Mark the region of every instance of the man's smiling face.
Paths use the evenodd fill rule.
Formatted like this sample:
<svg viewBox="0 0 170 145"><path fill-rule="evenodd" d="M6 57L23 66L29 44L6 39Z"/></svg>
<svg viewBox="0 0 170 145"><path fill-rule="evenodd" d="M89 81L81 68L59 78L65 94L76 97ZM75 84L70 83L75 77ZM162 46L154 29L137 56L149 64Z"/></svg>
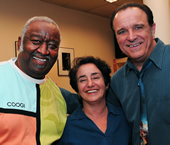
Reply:
<svg viewBox="0 0 170 145"><path fill-rule="evenodd" d="M116 15L113 21L113 25L118 43L121 50L121 51L134 61L140 62L144 62L149 56L153 50L155 46L154 40L155 36L155 24L153 24L152 28L150 27L148 22L146 13L142 10L136 7L129 7L124 10L120 10Z"/></svg>
<svg viewBox="0 0 170 145"><path fill-rule="evenodd" d="M58 52L60 41L60 34L58 29L54 24L44 21L33 21L29 26L27 32L26 30L25 36L23 42L23 51L21 51L18 57L18 59L16 63L19 68L24 72L30 76L34 78L41 79L45 77L45 76L50 70L54 64L58 56ZM18 40L21 41L21 39Z"/></svg>

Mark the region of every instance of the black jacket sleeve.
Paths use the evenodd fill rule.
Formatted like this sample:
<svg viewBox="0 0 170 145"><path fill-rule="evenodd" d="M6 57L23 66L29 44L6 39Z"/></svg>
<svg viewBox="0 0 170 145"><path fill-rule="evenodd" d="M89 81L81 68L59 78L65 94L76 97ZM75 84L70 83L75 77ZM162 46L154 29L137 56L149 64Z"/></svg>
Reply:
<svg viewBox="0 0 170 145"><path fill-rule="evenodd" d="M77 94L71 93L70 91L63 89L65 88L60 88L60 90L66 102L67 106L67 112L68 114L72 114L74 111L74 110L78 108L81 103L81 97Z"/></svg>

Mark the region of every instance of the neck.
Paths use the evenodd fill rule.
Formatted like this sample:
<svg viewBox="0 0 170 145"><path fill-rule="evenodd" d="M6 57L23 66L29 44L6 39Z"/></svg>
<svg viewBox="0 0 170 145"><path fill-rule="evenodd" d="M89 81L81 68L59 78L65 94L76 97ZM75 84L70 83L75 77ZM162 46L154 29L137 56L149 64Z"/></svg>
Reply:
<svg viewBox="0 0 170 145"><path fill-rule="evenodd" d="M132 62L136 67L139 71L141 71L143 66L144 62L139 62L141 63L133 61Z"/></svg>
<svg viewBox="0 0 170 145"><path fill-rule="evenodd" d="M107 128L107 121L108 109L106 105L106 101L102 101L102 103L99 103L94 105L94 104L92 105L84 103L82 104L84 104L84 108L82 109L86 115L87 116L91 119L102 132L105 133Z"/></svg>
<svg viewBox="0 0 170 145"><path fill-rule="evenodd" d="M144 62L148 59L154 49L156 45L156 41L154 39L150 47L148 49L150 50L147 52L147 56L144 58L141 57L141 58L136 59L132 59L132 62L136 67L139 71L141 71L143 67Z"/></svg>
<svg viewBox="0 0 170 145"><path fill-rule="evenodd" d="M107 115L108 110L106 105L106 101L102 101L101 103L96 104L92 104L84 103L83 101L83 109L82 109L86 115L90 118L89 116L96 117L101 117L105 115Z"/></svg>

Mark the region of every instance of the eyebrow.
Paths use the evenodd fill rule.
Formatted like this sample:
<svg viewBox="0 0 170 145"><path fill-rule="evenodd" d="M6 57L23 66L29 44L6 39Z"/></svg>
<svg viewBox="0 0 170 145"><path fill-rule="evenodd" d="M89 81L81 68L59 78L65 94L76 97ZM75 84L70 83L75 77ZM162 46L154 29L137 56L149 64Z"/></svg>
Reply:
<svg viewBox="0 0 170 145"><path fill-rule="evenodd" d="M38 34L31 34L29 38L27 39L32 39L34 37L40 38L44 40L42 36ZM56 44L59 45L59 40L57 40L57 41L53 39L49 39L48 42L58 43ZM45 40L44 42L46 42Z"/></svg>
<svg viewBox="0 0 170 145"><path fill-rule="evenodd" d="M124 28L119 29L116 33L117 33L117 34L122 31L126 29Z"/></svg>
<svg viewBox="0 0 170 145"><path fill-rule="evenodd" d="M101 75L99 74L101 73L96 72L94 73L92 73L91 76L93 76L97 74ZM81 78L82 78L87 76L83 75L79 77L78 80Z"/></svg>
<svg viewBox="0 0 170 145"><path fill-rule="evenodd" d="M78 80L81 78L85 77L85 75L83 75L79 77Z"/></svg>
<svg viewBox="0 0 170 145"><path fill-rule="evenodd" d="M94 75L99 74L100 76L100 73L96 72L91 74Z"/></svg>
<svg viewBox="0 0 170 145"><path fill-rule="evenodd" d="M137 27L135 26L142 26L142 27L146 25L142 24L136 24L133 26Z"/></svg>

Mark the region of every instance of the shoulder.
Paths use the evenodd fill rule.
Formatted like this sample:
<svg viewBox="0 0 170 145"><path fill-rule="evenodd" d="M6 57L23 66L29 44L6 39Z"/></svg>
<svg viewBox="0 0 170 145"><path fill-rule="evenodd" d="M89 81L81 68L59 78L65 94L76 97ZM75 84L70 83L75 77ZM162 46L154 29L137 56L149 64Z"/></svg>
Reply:
<svg viewBox="0 0 170 145"><path fill-rule="evenodd" d="M0 61L0 66L1 66L8 63L8 61L2 61L1 63Z"/></svg>
<svg viewBox="0 0 170 145"><path fill-rule="evenodd" d="M111 112L116 115L123 115L124 117L124 113L122 107L118 106L116 106L107 102L107 106L110 113Z"/></svg>
<svg viewBox="0 0 170 145"><path fill-rule="evenodd" d="M113 90L118 89L119 91L120 86L124 85L123 84L125 73L126 69L125 71L127 63L126 65L126 63L118 70L116 70L118 71L114 73L111 78L110 85L110 86Z"/></svg>
<svg viewBox="0 0 170 145"><path fill-rule="evenodd" d="M3 75L7 75L9 72L10 76L14 70L10 63L10 61L2 61L4 62L0 62L0 76L3 77Z"/></svg>
<svg viewBox="0 0 170 145"><path fill-rule="evenodd" d="M0 65L1 69L3 67L5 67L9 65L9 61L2 61L1 63L0 61Z"/></svg>
<svg viewBox="0 0 170 145"><path fill-rule="evenodd" d="M67 138L69 134L69 138L70 137L75 135L73 134L77 132L77 130L81 130L82 127L84 123L83 122L81 118L82 118L81 115L82 117L82 112L83 112L80 107L78 108L71 114L67 117L67 119L63 135L63 138Z"/></svg>
<svg viewBox="0 0 170 145"><path fill-rule="evenodd" d="M121 106L116 106L109 103L107 103L107 108L108 106L109 112L111 112L114 116L118 116L116 118L121 122L119 123L123 122L121 123L126 123L127 125L127 120L125 116L124 112Z"/></svg>
<svg viewBox="0 0 170 145"><path fill-rule="evenodd" d="M126 69L126 67L127 63L124 64L124 65L113 74L111 78L111 82L114 80L119 80L117 81L121 80L125 73Z"/></svg>
<svg viewBox="0 0 170 145"><path fill-rule="evenodd" d="M68 116L68 121L72 121L79 120L85 117L84 114L84 112L82 110L82 105L80 105L73 113Z"/></svg>

